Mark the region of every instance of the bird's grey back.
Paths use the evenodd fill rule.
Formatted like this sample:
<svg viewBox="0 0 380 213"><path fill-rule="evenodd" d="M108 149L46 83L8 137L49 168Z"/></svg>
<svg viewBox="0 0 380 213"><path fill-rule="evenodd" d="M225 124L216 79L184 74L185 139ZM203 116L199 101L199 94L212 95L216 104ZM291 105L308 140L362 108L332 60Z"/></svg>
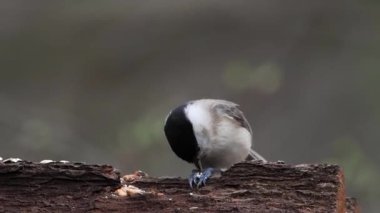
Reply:
<svg viewBox="0 0 380 213"><path fill-rule="evenodd" d="M252 135L252 129L248 121L241 110L239 109L239 105L235 103L227 101L221 100L217 100L213 106L213 109L222 116L226 116L232 119L240 125L240 126L246 128Z"/></svg>

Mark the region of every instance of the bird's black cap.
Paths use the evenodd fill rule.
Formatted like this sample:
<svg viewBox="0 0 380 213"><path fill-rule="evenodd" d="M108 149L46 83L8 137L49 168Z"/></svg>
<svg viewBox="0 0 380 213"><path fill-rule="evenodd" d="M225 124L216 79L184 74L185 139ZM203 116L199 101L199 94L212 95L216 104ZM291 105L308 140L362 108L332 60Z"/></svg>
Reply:
<svg viewBox="0 0 380 213"><path fill-rule="evenodd" d="M186 161L190 163L196 163L196 159L199 151L199 147L196 138L194 134L193 127L191 123L187 117L185 113L185 109L187 105L186 104L178 107L171 112L168 117L165 124L164 131L168 141L172 149L177 156Z"/></svg>

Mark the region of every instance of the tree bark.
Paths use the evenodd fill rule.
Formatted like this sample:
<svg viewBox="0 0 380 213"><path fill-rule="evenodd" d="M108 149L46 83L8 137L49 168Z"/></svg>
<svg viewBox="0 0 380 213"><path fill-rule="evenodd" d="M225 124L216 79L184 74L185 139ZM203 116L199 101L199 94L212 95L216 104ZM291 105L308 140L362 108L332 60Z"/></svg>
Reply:
<svg viewBox="0 0 380 213"><path fill-rule="evenodd" d="M191 190L186 179L180 178L156 178L147 176L140 172L120 178L120 174L112 166L104 165L91 165L76 163L67 163L53 162L44 164L22 161L16 162L0 163L0 212L353 212L359 212L358 204L354 198L346 198L343 173L339 166L322 164L314 165L289 165L280 163L243 162L235 165L220 176L211 178L203 188Z"/></svg>

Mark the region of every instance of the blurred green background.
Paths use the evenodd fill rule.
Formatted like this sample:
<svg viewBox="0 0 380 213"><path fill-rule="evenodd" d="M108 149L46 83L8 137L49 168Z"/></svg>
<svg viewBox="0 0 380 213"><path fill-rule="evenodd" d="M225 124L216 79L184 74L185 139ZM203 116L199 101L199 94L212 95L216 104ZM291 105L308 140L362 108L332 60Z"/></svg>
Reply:
<svg viewBox="0 0 380 213"><path fill-rule="evenodd" d="M101 1L1 1L0 9L0 154L3 158L16 157L36 161L46 159L78 161L112 164L125 174L140 169L154 176L187 176L192 167L175 156L170 149L163 134L163 122L170 109L188 100L202 98L220 98L238 102L252 124L254 132L255 149L271 161L283 160L289 163L338 163L344 168L349 194L358 198L364 212L379 212L380 205L377 201L380 196L380 157L379 153L380 119L380 35L380 2L375 0L353 1L263 1Z"/></svg>

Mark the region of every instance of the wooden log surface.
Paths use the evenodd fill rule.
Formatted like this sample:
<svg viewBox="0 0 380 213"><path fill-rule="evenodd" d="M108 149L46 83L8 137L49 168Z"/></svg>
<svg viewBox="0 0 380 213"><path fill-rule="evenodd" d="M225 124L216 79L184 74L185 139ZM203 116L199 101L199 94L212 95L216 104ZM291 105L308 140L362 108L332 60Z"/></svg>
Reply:
<svg viewBox="0 0 380 213"><path fill-rule="evenodd" d="M120 186L120 175L112 166L104 165L88 165L80 163L66 163L56 162L43 164L24 161L14 162L10 162L4 163L0 163L0 212L68 212L72 211L77 212L83 212L93 208L93 202L100 194L113 191Z"/></svg>
<svg viewBox="0 0 380 213"><path fill-rule="evenodd" d="M105 165L90 165L78 163L70 163L52 162L43 164L24 161L0 163L0 212L359 212L358 205L355 199L346 197L343 174L339 166L322 164L314 165L291 165L280 163L242 162L235 165L220 176L211 178L206 185L198 190L191 190L186 179L182 178L164 177L158 178L150 177L140 172L120 178L120 173L111 166Z"/></svg>

